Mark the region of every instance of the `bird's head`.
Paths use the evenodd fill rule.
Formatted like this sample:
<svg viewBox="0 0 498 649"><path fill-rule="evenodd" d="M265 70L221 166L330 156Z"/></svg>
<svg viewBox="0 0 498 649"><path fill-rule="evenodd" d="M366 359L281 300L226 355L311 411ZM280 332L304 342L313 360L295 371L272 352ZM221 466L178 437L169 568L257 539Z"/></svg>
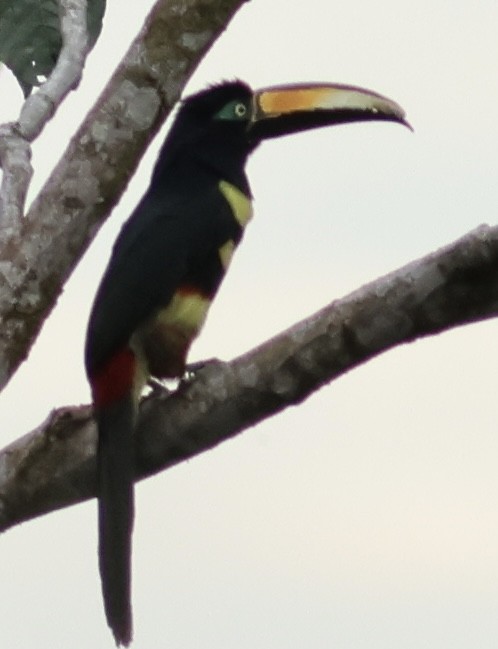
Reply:
<svg viewBox="0 0 498 649"><path fill-rule="evenodd" d="M206 137L237 140L251 150L263 140L319 127L358 121L393 121L407 125L404 110L395 102L375 92L354 86L322 83L285 85L266 88L254 91L244 82L232 81L212 86L183 100L176 121L187 137L194 139Z"/></svg>
<svg viewBox="0 0 498 649"><path fill-rule="evenodd" d="M403 109L395 102L375 92L352 86L324 83L287 85L265 88L254 92L245 82L233 81L212 86L183 100L181 104L163 150L169 153L192 155L224 172L236 166L242 170L249 153L263 140L325 126L360 121L394 121L408 126Z"/></svg>

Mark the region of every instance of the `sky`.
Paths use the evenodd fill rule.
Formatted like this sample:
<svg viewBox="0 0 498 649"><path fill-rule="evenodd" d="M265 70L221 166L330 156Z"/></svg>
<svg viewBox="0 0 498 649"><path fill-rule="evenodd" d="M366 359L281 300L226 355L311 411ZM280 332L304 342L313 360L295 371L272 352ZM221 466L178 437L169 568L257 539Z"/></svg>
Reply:
<svg viewBox="0 0 498 649"><path fill-rule="evenodd" d="M436 647L495 649L498 643L498 439L496 433L496 360L498 353L498 324L492 321L469 326L392 350L325 387L305 403L264 422L215 449L138 485L133 564L134 648L207 649L425 649ZM247 169L255 199L255 214L190 359L217 357L229 360L359 286L460 237L483 223L496 223L498 185L496 181L498 4L490 0L350 1L310 0L306 3L253 0L242 9L190 81L186 94L223 79L242 78L254 87L297 81L335 81L370 87L403 105L415 133L393 124L369 123L330 128L266 143L252 156ZM106 648L114 645L104 619L96 557L96 501L92 501L18 526L0 537L0 643L17 649ZM2 447L38 425L53 407L90 402L81 354L89 308L115 236L146 187L164 131L151 146L121 202L74 273L29 358L0 397L0 443ZM109 0L102 36L90 56L79 91L70 96L34 146L35 175L30 194L33 198L142 23L151 2L125 3ZM4 70L0 75L0 121L15 119L22 95Z"/></svg>

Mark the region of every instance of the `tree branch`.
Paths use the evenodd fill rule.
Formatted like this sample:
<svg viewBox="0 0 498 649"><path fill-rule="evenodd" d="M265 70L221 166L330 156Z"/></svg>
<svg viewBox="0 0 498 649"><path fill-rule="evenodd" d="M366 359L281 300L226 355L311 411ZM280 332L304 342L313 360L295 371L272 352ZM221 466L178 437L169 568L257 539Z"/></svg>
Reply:
<svg viewBox="0 0 498 649"><path fill-rule="evenodd" d="M53 307L64 283L122 193L145 150L179 96L184 85L210 46L220 34L244 0L159 0L98 101L73 138L63 156L16 232L2 239L0 247L0 389L4 387L19 365L25 358L45 319Z"/></svg>
<svg viewBox="0 0 498 649"><path fill-rule="evenodd" d="M56 65L50 76L38 91L28 96L23 104L18 121L13 124L5 124L0 129L0 165L3 169L3 176L0 191L0 227L5 235L13 237L19 229L24 211L25 200L32 174L30 162L32 149L29 145L41 132L69 91L77 87L81 78L88 50L87 23L87 0L59 0L61 15L62 48Z"/></svg>
<svg viewBox="0 0 498 649"><path fill-rule="evenodd" d="M33 170L31 164L31 145L19 132L15 123L0 124L0 166L2 170L2 179L0 189L0 227L3 237L9 239L15 236L19 230L23 214L26 197Z"/></svg>
<svg viewBox="0 0 498 649"><path fill-rule="evenodd" d="M498 315L498 227L481 226L458 241L369 284L330 305L255 349L228 363L211 363L199 372L195 380L170 395L154 393L142 401L137 434L136 479L150 475L211 448L247 428L287 407L301 402L322 386L362 363L395 346L458 326ZM55 410L41 426L0 452L0 531L35 516L96 496L95 463L95 429L89 406Z"/></svg>
<svg viewBox="0 0 498 649"><path fill-rule="evenodd" d="M16 125L18 131L27 141L32 141L39 135L46 124L53 116L56 110L70 91L76 89L79 84L88 52L87 11L87 0L58 0L61 14L60 20L62 39L62 47L56 64L49 78L40 86L39 90L28 96L22 107L19 119Z"/></svg>

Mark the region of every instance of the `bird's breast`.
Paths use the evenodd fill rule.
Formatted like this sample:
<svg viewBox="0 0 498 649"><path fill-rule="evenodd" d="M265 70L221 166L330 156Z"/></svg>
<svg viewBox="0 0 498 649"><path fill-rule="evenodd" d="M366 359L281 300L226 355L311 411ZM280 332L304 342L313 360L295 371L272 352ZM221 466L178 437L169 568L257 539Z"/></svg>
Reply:
<svg viewBox="0 0 498 649"><path fill-rule="evenodd" d="M186 286L176 291L168 305L157 314L156 319L156 323L166 327L175 327L184 331L187 335L191 335L195 336L204 324L211 301L208 297L204 296L194 288Z"/></svg>
<svg viewBox="0 0 498 649"><path fill-rule="evenodd" d="M184 286L177 290L167 306L163 308L134 335L131 346L135 348L145 360L151 375L160 378L171 378L181 376L184 372L187 354L191 344L200 331L205 321L211 300L190 286Z"/></svg>
<svg viewBox="0 0 498 649"><path fill-rule="evenodd" d="M177 289L167 304L159 310L136 331L129 343L133 350L144 360L151 375L160 378L180 377L184 372L188 352L191 344L199 333L206 319L211 302L229 265L240 238L240 233L252 218L252 204L250 198L234 185L222 179L218 185L219 191L227 202L236 225L225 232L226 240L220 237L217 248L213 248L204 258L194 262L188 273L189 279Z"/></svg>

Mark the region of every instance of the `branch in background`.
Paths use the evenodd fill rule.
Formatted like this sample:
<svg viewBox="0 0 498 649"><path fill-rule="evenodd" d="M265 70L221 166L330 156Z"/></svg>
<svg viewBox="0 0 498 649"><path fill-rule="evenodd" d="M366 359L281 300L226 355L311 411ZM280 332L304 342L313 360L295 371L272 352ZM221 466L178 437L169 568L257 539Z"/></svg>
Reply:
<svg viewBox="0 0 498 649"><path fill-rule="evenodd" d="M20 228L27 193L33 170L30 163L31 157L31 147L28 141L18 132L16 124L9 123L0 125L0 166L2 170L2 180L0 188L0 227L2 238L9 239L15 237Z"/></svg>
<svg viewBox="0 0 498 649"><path fill-rule="evenodd" d="M197 374L195 380L170 395L154 393L142 401L137 436L136 477L143 478L211 448L287 407L301 402L321 387L358 365L397 345L458 326L498 315L498 227L482 226L460 240L365 286L327 307L248 353L228 363L211 363ZM31 518L96 496L95 457L95 428L89 406L55 410L40 427L0 452L0 531Z"/></svg>
<svg viewBox="0 0 498 649"><path fill-rule="evenodd" d="M31 160L31 149L29 145L41 132L71 89L75 89L79 84L88 51L86 22L87 8L87 0L59 0L61 15L61 29L63 44L57 63L51 75L37 92L27 97L21 109L19 120L13 124L6 124L0 130L0 165L4 171L0 191L0 226L3 236L11 238L19 231L24 210L25 200L32 174Z"/></svg>
<svg viewBox="0 0 498 649"><path fill-rule="evenodd" d="M245 0L159 0L101 96L73 138L62 158L33 204L16 235L3 239L0 245L0 389L4 387L19 365L26 357L44 321L52 309L64 283L113 207L117 203L147 146L162 124L185 84L206 52Z"/></svg>
<svg viewBox="0 0 498 649"><path fill-rule="evenodd" d="M19 133L28 141L32 141L39 135L46 124L53 116L56 110L70 91L76 89L81 79L88 51L87 18L87 0L58 0L61 13L61 31L63 45L56 66L47 81L41 85L38 91L28 97L22 107L19 120L16 126Z"/></svg>

